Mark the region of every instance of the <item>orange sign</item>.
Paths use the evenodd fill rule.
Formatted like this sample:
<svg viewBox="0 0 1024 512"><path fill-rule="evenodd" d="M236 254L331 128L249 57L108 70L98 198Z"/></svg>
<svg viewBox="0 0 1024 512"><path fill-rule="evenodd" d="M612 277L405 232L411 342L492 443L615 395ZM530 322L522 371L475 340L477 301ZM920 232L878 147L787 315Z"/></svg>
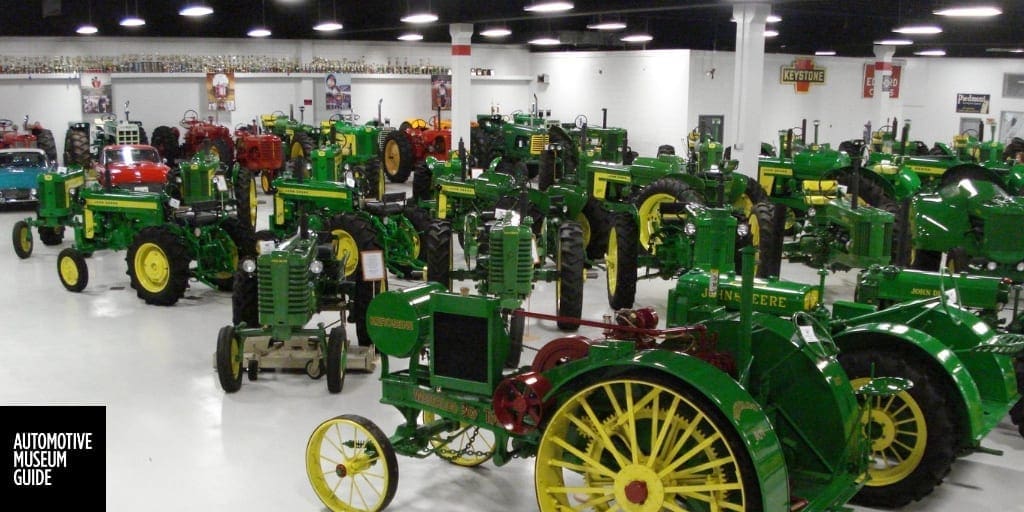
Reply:
<svg viewBox="0 0 1024 512"><path fill-rule="evenodd" d="M824 84L826 80L826 72L825 68L816 68L812 58L796 58L790 67L782 66L780 74L780 83L787 84L793 83L796 93L805 93L809 91L811 84Z"/></svg>

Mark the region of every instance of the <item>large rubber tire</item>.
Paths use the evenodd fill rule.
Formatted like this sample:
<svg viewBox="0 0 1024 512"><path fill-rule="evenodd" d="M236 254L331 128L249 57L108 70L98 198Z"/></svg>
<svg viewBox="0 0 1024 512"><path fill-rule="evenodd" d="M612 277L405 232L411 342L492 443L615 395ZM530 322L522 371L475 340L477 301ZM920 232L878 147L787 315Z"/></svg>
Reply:
<svg viewBox="0 0 1024 512"><path fill-rule="evenodd" d="M549 143L561 145L562 151L562 164L564 168L564 173L570 175L575 174L579 163L579 152L576 144L566 132L558 127L549 128ZM537 170L539 175L540 169Z"/></svg>
<svg viewBox="0 0 1024 512"><path fill-rule="evenodd" d="M66 132L64 149L64 165L67 166L74 164L80 165L87 168L92 160L90 149L89 134L86 130L75 129L71 128Z"/></svg>
<svg viewBox="0 0 1024 512"><path fill-rule="evenodd" d="M607 249L610 227L610 216L598 200L590 197L576 220L583 229L583 238L588 260L599 260L603 258Z"/></svg>
<svg viewBox="0 0 1024 512"><path fill-rule="evenodd" d="M385 140L381 160L387 179L394 183L405 183L413 169L414 163L414 153L412 143L408 134L403 130L398 130L388 134Z"/></svg>
<svg viewBox="0 0 1024 512"><path fill-rule="evenodd" d="M653 182L641 190L632 201L637 208L639 219L638 238L641 248L649 254L654 248L653 239L660 224L660 214L659 207L661 203L672 202L689 203L693 202L704 204L704 200L699 193L693 190L685 183L680 180L672 178L662 178Z"/></svg>
<svg viewBox="0 0 1024 512"><path fill-rule="evenodd" d="M378 512L386 508L392 500L396 492L399 476L399 470L395 451L387 436L368 419L355 415L342 415L322 422L310 436L305 453L305 464L308 478L315 493L329 510Z"/></svg>
<svg viewBox="0 0 1024 512"><path fill-rule="evenodd" d="M550 512L574 509L584 502L597 503L596 510L737 510L762 512L762 494L751 458L739 434L727 417L733 411L723 411L709 398L676 380L659 379L649 375L635 374L601 381L574 392L563 393L540 438L535 461L535 489L540 512ZM642 484L643 507L630 502L629 491L620 486L627 482ZM642 400L651 405L634 408L621 405ZM671 432L663 439L654 440L652 432Z"/></svg>
<svg viewBox="0 0 1024 512"><path fill-rule="evenodd" d="M425 235L433 221L430 212L423 208L416 206L408 206L403 210L403 214L413 227L415 231L413 235L413 246L412 256L423 261L425 252L423 249Z"/></svg>
<svg viewBox="0 0 1024 512"><path fill-rule="evenodd" d="M258 280L256 274L251 274L240 270L235 273L232 294L232 324L236 326L245 321L247 327L252 328L259 326Z"/></svg>
<svg viewBox="0 0 1024 512"><path fill-rule="evenodd" d="M768 197L764 190L756 180L748 176L744 176L745 182L745 190L733 202L732 206L738 217L738 221L746 223L750 227L748 236L741 236L737 233L735 247L736 252L734 260L734 268L737 273L741 272L742 262L742 255L741 250L749 244L759 248L760 228L760 222L755 211L755 205L768 201Z"/></svg>
<svg viewBox="0 0 1024 512"><path fill-rule="evenodd" d="M62 284L68 291L76 293L83 291L87 286L89 277L88 272L88 268L82 253L72 248L66 248L59 253L57 260L57 266L58 276Z"/></svg>
<svg viewBox="0 0 1024 512"><path fill-rule="evenodd" d="M291 178L297 178L299 172L303 172L303 178L307 177L304 168L298 169L295 167L304 165L309 159L311 154L315 147L315 142L309 134L302 132L298 132L293 135L291 142L286 146L285 161L285 168L291 168L292 174ZM279 172L277 177L282 176Z"/></svg>
<svg viewBox="0 0 1024 512"><path fill-rule="evenodd" d="M136 290L137 296L148 304L168 306L175 304L183 295L188 285L190 257L186 246L180 239L167 229L160 227L148 227L142 229L136 236L128 248L126 260L132 288Z"/></svg>
<svg viewBox="0 0 1024 512"><path fill-rule="evenodd" d="M356 324L357 340L359 346L372 346L366 327L366 311L371 300L379 293L386 289L386 272L384 281L365 281L362 274L361 253L372 250L383 251L376 229L368 220L356 214L343 214L332 217L326 229L334 235L335 258L340 261L347 258L343 270L347 279L355 282L349 321Z"/></svg>
<svg viewBox="0 0 1024 512"><path fill-rule="evenodd" d="M243 224L255 229L257 221L258 205L258 200L253 176L250 171L243 169L239 169L234 185L234 194L236 202L237 214L239 221Z"/></svg>
<svg viewBox="0 0 1024 512"><path fill-rule="evenodd" d="M637 261L639 246L636 221L630 213L617 213L612 215L612 227L608 237L608 245L605 257L607 272L607 289L608 303L612 309L619 309L632 307L635 299L638 267Z"/></svg>
<svg viewBox="0 0 1024 512"><path fill-rule="evenodd" d="M21 259L26 259L30 257L33 251L34 243L31 228L26 221L17 221L14 225L12 232L12 244L15 254Z"/></svg>
<svg viewBox="0 0 1024 512"><path fill-rule="evenodd" d="M166 160L167 164L173 166L177 160L180 145L177 131L173 128L168 126L158 126L154 131L152 137L152 146L157 149L160 156Z"/></svg>
<svg viewBox="0 0 1024 512"><path fill-rule="evenodd" d="M149 145L149 139L145 130L140 123L134 122L138 125L139 131L139 143L143 145Z"/></svg>
<svg viewBox="0 0 1024 512"><path fill-rule="evenodd" d="M237 336L233 326L223 326L218 334L215 357L218 379L223 390L228 393L237 392L241 387L243 371L242 366L244 356L242 342Z"/></svg>
<svg viewBox="0 0 1024 512"><path fill-rule="evenodd" d="M540 155L539 160L537 184L540 191L545 191L556 183L556 179L555 175L556 169L556 163L555 152L552 150L543 150Z"/></svg>
<svg viewBox="0 0 1024 512"><path fill-rule="evenodd" d="M415 202L430 200L434 197L432 178L432 172L427 166L417 166L413 172L412 191L412 197Z"/></svg>
<svg viewBox="0 0 1024 512"><path fill-rule="evenodd" d="M225 218L220 225L221 231L230 239L231 247L225 247L230 257L228 262L217 262L221 269L211 279L217 289L221 291L231 291L233 287L234 275L238 267L239 262L246 258L255 258L257 254L255 235L251 227L234 218ZM221 241L226 244L226 240Z"/></svg>
<svg viewBox="0 0 1024 512"><path fill-rule="evenodd" d="M755 204L750 220L752 240L758 249L755 276L765 278L773 276L778 277L781 270L781 265L783 238L783 231L785 227L785 217L787 208L783 205L774 205L766 201ZM741 255L738 254L736 270L738 274L742 269Z"/></svg>
<svg viewBox="0 0 1024 512"><path fill-rule="evenodd" d="M568 221L559 225L557 258L558 278L556 285L556 292L557 316L580 319L582 315L583 299L585 251L584 253L582 228L576 222ZM557 325L560 330L567 331L576 331L580 328L578 323L558 321Z"/></svg>
<svg viewBox="0 0 1024 512"><path fill-rule="evenodd" d="M877 397L870 418L864 416L861 424L874 427L868 435L872 442L868 481L852 501L865 506L891 508L900 507L929 495L949 471L959 448L959 437L955 421L957 409L951 400L957 394L943 385L945 377L934 362L894 350L873 348L855 350L845 349L839 354L839 360L855 389L867 382L870 377L899 377L910 380L913 384L912 388L895 396L893 401L886 397ZM895 458L899 461L895 466L882 468L873 467L884 457Z"/></svg>
<svg viewBox="0 0 1024 512"><path fill-rule="evenodd" d="M57 162L57 149L54 136L51 130L47 129L32 130L37 138L37 148L43 150L48 160L55 163Z"/></svg>
<svg viewBox="0 0 1024 512"><path fill-rule="evenodd" d="M1010 410L1009 415L1012 422L1018 427L1018 431L1021 436L1024 436L1024 398L1021 398ZM1019 355L1014 358L1014 364L1017 383L1018 393L1024 396L1024 355Z"/></svg>
<svg viewBox="0 0 1024 512"><path fill-rule="evenodd" d="M452 235L451 226L448 220L435 220L429 225L423 240L423 251L427 265L427 273L426 280L440 283L447 289L452 289L452 282L451 271L453 266Z"/></svg>
<svg viewBox="0 0 1024 512"><path fill-rule="evenodd" d="M910 255L909 230L906 205L889 196L883 188L869 179L861 178L859 185L859 195L866 203L874 207L894 214L894 220L892 236L891 264L899 266L905 266L909 263ZM852 173L848 172L840 175L837 181L842 185L850 187L852 183Z"/></svg>
<svg viewBox="0 0 1024 512"><path fill-rule="evenodd" d="M331 393L340 393L343 389L346 372L346 363L347 351L349 343L344 326L336 326L330 330L327 345L327 351L325 357L325 371L328 391Z"/></svg>
<svg viewBox="0 0 1024 512"><path fill-rule="evenodd" d="M65 230L64 226L55 227L39 226L37 229L39 237L43 244L47 246L52 246L61 244L64 240Z"/></svg>

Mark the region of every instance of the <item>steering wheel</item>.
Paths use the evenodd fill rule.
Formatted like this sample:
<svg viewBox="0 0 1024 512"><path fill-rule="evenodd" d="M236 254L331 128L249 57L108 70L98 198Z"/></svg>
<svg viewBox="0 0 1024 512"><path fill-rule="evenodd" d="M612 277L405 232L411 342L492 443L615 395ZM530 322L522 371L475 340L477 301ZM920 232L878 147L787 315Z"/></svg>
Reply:
<svg viewBox="0 0 1024 512"><path fill-rule="evenodd" d="M190 128L196 124L200 123L199 119L198 112L194 110L190 109L185 111L179 125L185 128Z"/></svg>
<svg viewBox="0 0 1024 512"><path fill-rule="evenodd" d="M109 113L101 116L100 119L103 121L116 121L117 118L115 114Z"/></svg>
<svg viewBox="0 0 1024 512"><path fill-rule="evenodd" d="M0 129L6 130L12 126L14 126L14 122L9 119L3 118L5 119L0 119Z"/></svg>
<svg viewBox="0 0 1024 512"><path fill-rule="evenodd" d="M582 114L576 116L574 123L577 129L581 129L587 124L588 120L586 116Z"/></svg>
<svg viewBox="0 0 1024 512"><path fill-rule="evenodd" d="M794 314L792 318L792 322L797 329L797 339L815 355L824 359L838 354L838 349L829 332L818 320L808 313L802 311Z"/></svg>
<svg viewBox="0 0 1024 512"><path fill-rule="evenodd" d="M329 117L328 121L331 122L339 121L343 119L343 117L341 113L334 113Z"/></svg>
<svg viewBox="0 0 1024 512"><path fill-rule="evenodd" d="M976 136L978 135L978 131L976 129L972 128L968 128L959 134L963 135L972 136L970 135Z"/></svg>

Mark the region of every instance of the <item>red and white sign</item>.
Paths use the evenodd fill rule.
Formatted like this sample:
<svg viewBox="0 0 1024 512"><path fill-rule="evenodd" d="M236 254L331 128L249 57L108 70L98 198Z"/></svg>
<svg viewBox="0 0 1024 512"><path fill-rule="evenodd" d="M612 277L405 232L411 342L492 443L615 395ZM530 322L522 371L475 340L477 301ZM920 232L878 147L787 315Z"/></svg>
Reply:
<svg viewBox="0 0 1024 512"><path fill-rule="evenodd" d="M875 76L883 76L882 92L888 92L890 98L899 98L899 88L901 77L901 66L885 62L877 62L873 64L865 64L863 87L863 98L874 98L875 82ZM891 69L891 75L887 75L882 72L888 69Z"/></svg>

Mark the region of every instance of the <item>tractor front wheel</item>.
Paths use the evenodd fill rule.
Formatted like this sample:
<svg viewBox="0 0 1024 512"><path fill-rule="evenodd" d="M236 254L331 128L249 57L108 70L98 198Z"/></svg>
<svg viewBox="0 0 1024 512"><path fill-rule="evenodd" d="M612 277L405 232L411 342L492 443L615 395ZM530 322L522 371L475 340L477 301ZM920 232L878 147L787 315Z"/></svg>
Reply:
<svg viewBox="0 0 1024 512"><path fill-rule="evenodd" d="M59 253L57 261L58 276L62 284L68 291L77 293L85 289L88 283L88 268L82 253L72 248L66 248Z"/></svg>
<svg viewBox="0 0 1024 512"><path fill-rule="evenodd" d="M243 169L239 169L235 178L234 189L237 216L239 220L243 225L248 225L254 230L257 222L257 213L258 201L255 187L253 183L254 179L250 171Z"/></svg>
<svg viewBox="0 0 1024 512"><path fill-rule="evenodd" d="M558 277L556 288L557 316L562 317L579 319L582 315L585 259L582 229L576 222L569 221L562 224L559 228L558 250L557 255ZM579 329L579 324L567 321L560 321L556 324L561 331L575 331Z"/></svg>
<svg viewBox="0 0 1024 512"><path fill-rule="evenodd" d="M237 336L233 326L223 326L218 334L215 358L218 377L222 389L228 393L234 393L240 389L242 381L243 345L242 340Z"/></svg>
<svg viewBox="0 0 1024 512"><path fill-rule="evenodd" d="M394 183L404 183L408 178L413 169L414 161L414 153L412 143L407 133L403 130L397 130L388 134L384 142L383 157L383 166L388 180Z"/></svg>
<svg viewBox="0 0 1024 512"><path fill-rule="evenodd" d="M660 229L661 219L660 204L665 203L704 203L703 198L685 183L677 179L671 178L662 178L650 184L639 192L633 201L639 217L639 225L638 238L641 248L649 253L653 253L655 248L655 239Z"/></svg>
<svg viewBox="0 0 1024 512"><path fill-rule="evenodd" d="M343 387L346 373L346 361L349 342L345 330L343 326L336 326L330 330L327 344L325 357L326 361L325 365L327 386L330 393L337 393L341 392Z"/></svg>
<svg viewBox="0 0 1024 512"><path fill-rule="evenodd" d="M638 250L639 246L636 221L631 213L617 213L612 215L612 228L608 236L607 250L605 256L607 283L607 294L610 307L614 309L631 308L635 299L638 267Z"/></svg>
<svg viewBox="0 0 1024 512"><path fill-rule="evenodd" d="M583 229L583 238L588 260L598 260L603 258L607 249L610 226L609 213L603 208L598 200L590 197L576 220Z"/></svg>
<svg viewBox="0 0 1024 512"><path fill-rule="evenodd" d="M440 283L449 291L452 287L451 271L453 266L452 253L452 235L450 222L444 220L434 220L426 231L423 243L423 249L427 266L427 273L426 280Z"/></svg>
<svg viewBox="0 0 1024 512"><path fill-rule="evenodd" d="M427 166L417 166L413 173L412 190L412 196L414 201L419 202L433 199L432 171Z"/></svg>
<svg viewBox="0 0 1024 512"><path fill-rule="evenodd" d="M251 328L260 326L258 316L259 311L258 304L258 281L255 274L250 274L241 270L235 272L232 297L232 324L238 326L241 322L245 322L246 326Z"/></svg>
<svg viewBox="0 0 1024 512"><path fill-rule="evenodd" d="M21 259L26 259L30 257L32 253L34 244L30 226L26 221L17 221L14 226L12 232L12 240L13 248L17 256Z"/></svg>
<svg viewBox="0 0 1024 512"><path fill-rule="evenodd" d="M273 186L272 182L276 177L272 171L268 170L264 170L260 172L260 179L261 189L263 190L264 194L271 195L275 193L277 189Z"/></svg>
<svg viewBox="0 0 1024 512"><path fill-rule="evenodd" d="M128 248L126 259L132 288L136 290L137 296L148 304L169 306L174 304L183 296L188 284L190 259L187 248L181 240L167 229L156 227L148 227L141 230Z"/></svg>
<svg viewBox="0 0 1024 512"><path fill-rule="evenodd" d="M754 205L749 221L751 243L758 248L757 265L755 274L759 277L778 276L781 269L781 261L783 237L781 231L784 227L785 206L772 204L767 202L761 202ZM737 250L736 263L736 272L740 272L742 268L742 254ZM780 219L778 215L784 216Z"/></svg>
<svg viewBox="0 0 1024 512"><path fill-rule="evenodd" d="M387 507L394 497L397 487L399 474L396 453L387 436L371 421L361 416L353 415L342 415L325 421L316 428L310 437L305 454L305 462L308 478L315 493L328 509L336 511L354 511L377 512Z"/></svg>

